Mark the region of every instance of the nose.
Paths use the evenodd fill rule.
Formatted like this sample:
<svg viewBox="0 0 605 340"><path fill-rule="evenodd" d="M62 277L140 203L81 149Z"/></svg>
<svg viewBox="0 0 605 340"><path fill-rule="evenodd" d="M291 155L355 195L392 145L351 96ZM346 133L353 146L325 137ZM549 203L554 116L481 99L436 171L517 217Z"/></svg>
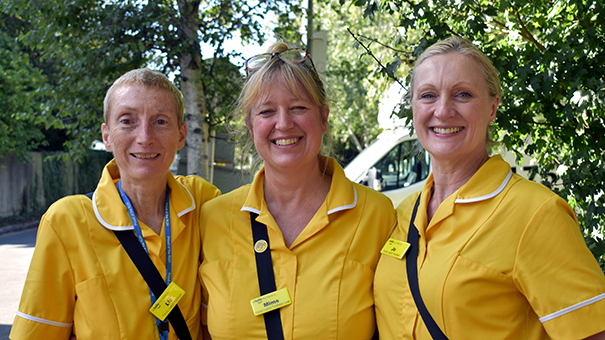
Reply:
<svg viewBox="0 0 605 340"><path fill-rule="evenodd" d="M276 117L277 120L275 126L276 129L283 131L287 130L293 127L294 125L292 114L290 113L288 109L279 109L277 114Z"/></svg>
<svg viewBox="0 0 605 340"><path fill-rule="evenodd" d="M150 124L146 123L142 123L137 127L136 136L136 142L141 145L149 145L153 143L154 139L153 128Z"/></svg>
<svg viewBox="0 0 605 340"><path fill-rule="evenodd" d="M437 118L442 119L444 119L452 116L456 113L455 112L453 105L453 101L451 97L447 96L441 96L435 104L436 105L434 114Z"/></svg>

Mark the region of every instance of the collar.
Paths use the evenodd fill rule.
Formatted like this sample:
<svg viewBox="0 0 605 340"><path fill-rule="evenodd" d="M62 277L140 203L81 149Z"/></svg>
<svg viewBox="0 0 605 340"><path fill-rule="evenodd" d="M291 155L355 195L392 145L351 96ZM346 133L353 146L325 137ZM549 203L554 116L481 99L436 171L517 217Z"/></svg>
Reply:
<svg viewBox="0 0 605 340"><path fill-rule="evenodd" d="M114 159L107 164L104 169L101 178L92 198L94 213L99 223L108 229L117 231L130 230L134 230L127 210L121 199L115 184L120 178L119 169ZM187 188L175 179L173 175L168 170L167 183L170 190L170 205L171 223L173 214L179 218L196 208L196 203L193 197ZM173 223L171 224L173 237L177 235L184 227L184 223Z"/></svg>
<svg viewBox="0 0 605 340"><path fill-rule="evenodd" d="M490 199L498 195L506 186L510 180L513 173L509 164L503 160L500 155L494 155L471 177L471 179L457 191L456 198L454 203L472 203Z"/></svg>
<svg viewBox="0 0 605 340"><path fill-rule="evenodd" d="M510 165L499 155L494 155L471 177L469 181L442 202L429 224L426 213L430 196L431 189L434 184L432 172L426 181L422 191L422 199L419 208L419 212L424 210L424 213L419 213L416 218L416 226L427 226L429 229L444 219L453 214L455 205L478 202L487 200L497 196L506 186L512 177L512 171ZM422 238L424 236L424 228L418 228Z"/></svg>
<svg viewBox="0 0 605 340"><path fill-rule="evenodd" d="M358 195L353 183L347 179L341 166L331 157L320 156L320 163L324 161L327 165L325 174L332 175L332 180L329 192L325 200L326 214L329 215L337 212L354 208L357 204L358 200ZM255 213L261 215L265 212L269 214L264 198L264 188L265 170L263 166L254 179L247 197L240 211L246 211Z"/></svg>

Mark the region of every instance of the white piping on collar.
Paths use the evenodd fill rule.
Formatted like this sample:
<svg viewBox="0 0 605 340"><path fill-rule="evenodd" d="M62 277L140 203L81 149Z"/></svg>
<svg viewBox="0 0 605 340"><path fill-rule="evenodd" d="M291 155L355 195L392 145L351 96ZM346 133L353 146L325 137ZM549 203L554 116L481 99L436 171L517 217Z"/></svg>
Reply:
<svg viewBox="0 0 605 340"><path fill-rule="evenodd" d="M250 207L246 206L245 206L243 206L240 211L246 211L251 212L256 214L260 214L260 210Z"/></svg>
<svg viewBox="0 0 605 340"><path fill-rule="evenodd" d="M482 196L473 198L465 199L457 199L456 198L455 203L472 203L489 199L494 197L497 195L505 188L513 174L512 170L510 170L507 176L502 183L499 188L498 188L493 192L489 194Z"/></svg>
<svg viewBox="0 0 605 340"><path fill-rule="evenodd" d="M357 205L358 197L356 189L354 185L353 184L354 195L354 199L353 203L334 208L328 211L327 214L329 215L336 212L344 210L353 208ZM245 206L244 206L239 210L242 211L246 211L258 214L260 214L260 210L251 207Z"/></svg>
<svg viewBox="0 0 605 340"><path fill-rule="evenodd" d="M93 209L98 222L106 228L110 230L117 231L134 230L133 225L125 226L114 226L105 221L100 214L97 207L95 198L96 194L96 190L95 190L92 197ZM184 187L192 201L192 205L182 211L177 213L177 215L179 218L185 214L195 209L196 207L196 203L192 195L188 189L182 183L178 182L177 183Z"/></svg>
<svg viewBox="0 0 605 340"><path fill-rule="evenodd" d="M354 195L354 202L348 205L344 205L330 210L326 213L329 215L336 212L344 210L353 208L357 205L358 197L356 189L354 185L352 184L353 185Z"/></svg>
<svg viewBox="0 0 605 340"><path fill-rule="evenodd" d="M95 215L99 223L105 227L106 228L115 231L135 230L134 229L132 225L120 227L116 226L114 226L106 222L99 213L95 198L96 196L96 190L95 190L92 197L92 203Z"/></svg>
<svg viewBox="0 0 605 340"><path fill-rule="evenodd" d="M188 208L185 209L177 214L178 217L180 217L189 212L190 212L196 208L196 203L192 195L186 186L185 186L180 182L177 181L177 183L181 185L186 191L189 195L190 198L192 202L192 205Z"/></svg>

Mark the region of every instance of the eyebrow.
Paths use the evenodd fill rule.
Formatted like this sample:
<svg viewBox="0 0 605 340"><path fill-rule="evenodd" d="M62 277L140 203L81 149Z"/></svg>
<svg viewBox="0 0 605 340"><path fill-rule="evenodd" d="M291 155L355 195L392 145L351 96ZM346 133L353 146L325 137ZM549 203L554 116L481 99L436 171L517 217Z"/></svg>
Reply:
<svg viewBox="0 0 605 340"><path fill-rule="evenodd" d="M126 105L117 105L116 109L121 110L133 111L137 112L139 111L138 108ZM168 106L160 106L156 112L161 112L159 113L167 112L171 112L171 108Z"/></svg>

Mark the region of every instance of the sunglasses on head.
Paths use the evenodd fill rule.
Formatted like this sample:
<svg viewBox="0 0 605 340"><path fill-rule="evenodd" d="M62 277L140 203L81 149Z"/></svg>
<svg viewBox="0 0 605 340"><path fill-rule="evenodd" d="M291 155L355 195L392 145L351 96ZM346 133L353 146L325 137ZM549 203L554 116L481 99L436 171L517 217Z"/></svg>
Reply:
<svg viewBox="0 0 605 340"><path fill-rule="evenodd" d="M281 52L259 54L247 59L245 63L246 73L247 78L255 71L259 69L273 58L277 57L284 61L288 61L297 64L303 63L305 60L309 60L314 71L316 72L316 70L312 60L309 52L306 49L297 48L293 49L289 49Z"/></svg>

